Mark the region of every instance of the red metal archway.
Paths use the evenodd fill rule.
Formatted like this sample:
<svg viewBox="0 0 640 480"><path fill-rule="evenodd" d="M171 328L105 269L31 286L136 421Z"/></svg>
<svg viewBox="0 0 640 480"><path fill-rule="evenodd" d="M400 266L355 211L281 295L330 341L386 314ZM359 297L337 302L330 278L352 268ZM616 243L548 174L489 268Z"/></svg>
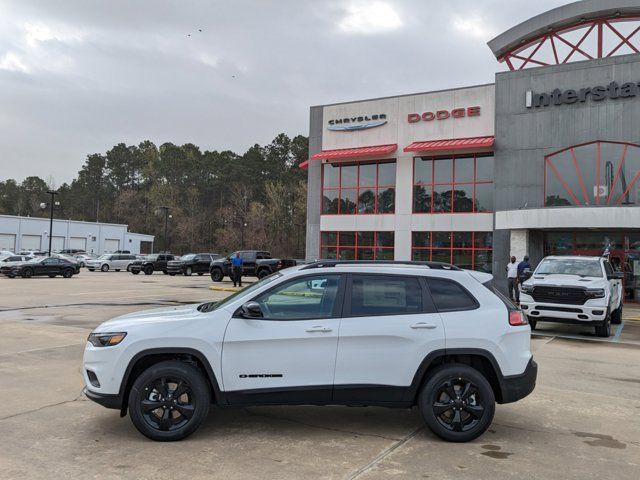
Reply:
<svg viewBox="0 0 640 480"><path fill-rule="evenodd" d="M505 62L510 70L519 70L532 67L562 64L574 61L597 59L632 53L640 53L640 16L615 16L606 18L592 19L558 29L550 29L546 32L510 50L497 58L501 62Z"/></svg>

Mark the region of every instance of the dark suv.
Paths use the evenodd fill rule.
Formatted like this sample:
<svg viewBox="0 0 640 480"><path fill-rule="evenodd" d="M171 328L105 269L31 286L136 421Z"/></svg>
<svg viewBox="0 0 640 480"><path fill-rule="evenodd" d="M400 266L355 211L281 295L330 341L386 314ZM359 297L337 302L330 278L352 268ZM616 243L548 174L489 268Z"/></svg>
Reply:
<svg viewBox="0 0 640 480"><path fill-rule="evenodd" d="M129 269L132 274L138 274L142 271L146 275L150 275L156 271L161 271L165 274L168 274L167 266L168 262L174 260L174 255L170 254L162 253L160 254L154 254L148 255L141 260L138 260L132 263Z"/></svg>
<svg viewBox="0 0 640 480"><path fill-rule="evenodd" d="M188 254L167 263L167 270L169 275L184 274L185 276L189 276L196 272L200 276L209 272L210 263L214 260L220 258L220 254L210 253L200 253L198 254Z"/></svg>
<svg viewBox="0 0 640 480"><path fill-rule="evenodd" d="M276 271L296 265L296 261L291 259L284 259L272 258L270 252L266 251L252 250L243 250L234 253L224 259L222 257L212 261L209 269L211 277L214 282L221 282L225 276L231 276L231 257L237 253L243 258L242 276L256 276L260 278L267 276Z"/></svg>

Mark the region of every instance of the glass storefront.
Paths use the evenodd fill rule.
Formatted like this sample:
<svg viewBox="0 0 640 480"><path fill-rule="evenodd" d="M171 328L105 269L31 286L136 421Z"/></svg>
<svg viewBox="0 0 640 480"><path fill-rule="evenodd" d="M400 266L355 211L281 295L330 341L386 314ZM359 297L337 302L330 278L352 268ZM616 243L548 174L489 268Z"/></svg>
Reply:
<svg viewBox="0 0 640 480"><path fill-rule="evenodd" d="M640 231L589 231L549 231L544 233L544 255L574 255L597 256L608 255L614 270L625 272L624 284L626 300L640 301Z"/></svg>
<svg viewBox="0 0 640 480"><path fill-rule="evenodd" d="M394 260L394 232L381 232L363 231L359 232L331 231L325 231L321 233L321 247L320 251L321 259L356 260Z"/></svg>
<svg viewBox="0 0 640 480"><path fill-rule="evenodd" d="M491 273L492 269L492 246L493 232L412 232L412 261L434 261L451 263L462 268L478 270Z"/></svg>

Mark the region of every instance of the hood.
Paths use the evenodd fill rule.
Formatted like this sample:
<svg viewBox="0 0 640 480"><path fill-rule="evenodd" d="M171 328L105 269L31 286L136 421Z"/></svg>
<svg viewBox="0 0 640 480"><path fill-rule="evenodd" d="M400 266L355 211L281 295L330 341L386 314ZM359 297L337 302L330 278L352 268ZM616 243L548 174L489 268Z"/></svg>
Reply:
<svg viewBox="0 0 640 480"><path fill-rule="evenodd" d="M588 277L581 277L577 275L555 274L550 274L546 275L534 275L523 284L527 285L540 286L565 286L591 288L601 287L607 283L606 278Z"/></svg>
<svg viewBox="0 0 640 480"><path fill-rule="evenodd" d="M126 331L128 327L143 324L174 322L194 319L192 318L200 313L196 310L200 303L185 306L167 307L145 310L124 315L107 321L99 325L94 331L100 333L122 331Z"/></svg>

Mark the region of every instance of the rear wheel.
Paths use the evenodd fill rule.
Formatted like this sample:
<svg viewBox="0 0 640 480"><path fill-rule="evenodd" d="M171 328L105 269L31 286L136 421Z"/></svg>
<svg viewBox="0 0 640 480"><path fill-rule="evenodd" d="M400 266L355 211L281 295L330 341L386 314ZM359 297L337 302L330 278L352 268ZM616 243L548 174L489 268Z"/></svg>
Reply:
<svg viewBox="0 0 640 480"><path fill-rule="evenodd" d="M134 382L129 395L128 406L132 422L141 433L151 439L159 441L173 441L183 439L195 431L208 414L211 399L210 392L206 379L196 367L180 361L164 361L150 367L141 374Z"/></svg>
<svg viewBox="0 0 640 480"><path fill-rule="evenodd" d="M190 267L186 267L185 271L185 275L187 276L191 276L193 272L193 271L192 267L188 266Z"/></svg>
<svg viewBox="0 0 640 480"><path fill-rule="evenodd" d="M607 316L604 321L600 325L596 325L595 328L595 332L596 336L601 337L609 337L611 333L611 315L607 315Z"/></svg>
<svg viewBox="0 0 640 480"><path fill-rule="evenodd" d="M73 274L73 270L69 269L65 269L62 274L63 277L66 278L71 278Z"/></svg>
<svg viewBox="0 0 640 480"><path fill-rule="evenodd" d="M622 302L619 307L615 310L614 311L611 316L611 323L614 324L621 324L622 320L623 307Z"/></svg>
<svg viewBox="0 0 640 480"><path fill-rule="evenodd" d="M150 265L146 265L143 270L146 276L147 275L151 275L153 272L153 267Z"/></svg>
<svg viewBox="0 0 640 480"><path fill-rule="evenodd" d="M495 397L490 385L486 378L478 371L466 365L460 364L447 364L436 368L430 375L420 394L419 403L422 415L429 428L437 435L446 440L454 442L464 442L472 440L484 433L491 423L495 412Z"/></svg>
<svg viewBox="0 0 640 480"><path fill-rule="evenodd" d="M109 269L109 265L107 264L105 264L101 266L101 271L103 272L107 272Z"/></svg>
<svg viewBox="0 0 640 480"><path fill-rule="evenodd" d="M21 276L24 278L30 278L32 277L34 272L33 271L31 268L28 268L23 271Z"/></svg>

